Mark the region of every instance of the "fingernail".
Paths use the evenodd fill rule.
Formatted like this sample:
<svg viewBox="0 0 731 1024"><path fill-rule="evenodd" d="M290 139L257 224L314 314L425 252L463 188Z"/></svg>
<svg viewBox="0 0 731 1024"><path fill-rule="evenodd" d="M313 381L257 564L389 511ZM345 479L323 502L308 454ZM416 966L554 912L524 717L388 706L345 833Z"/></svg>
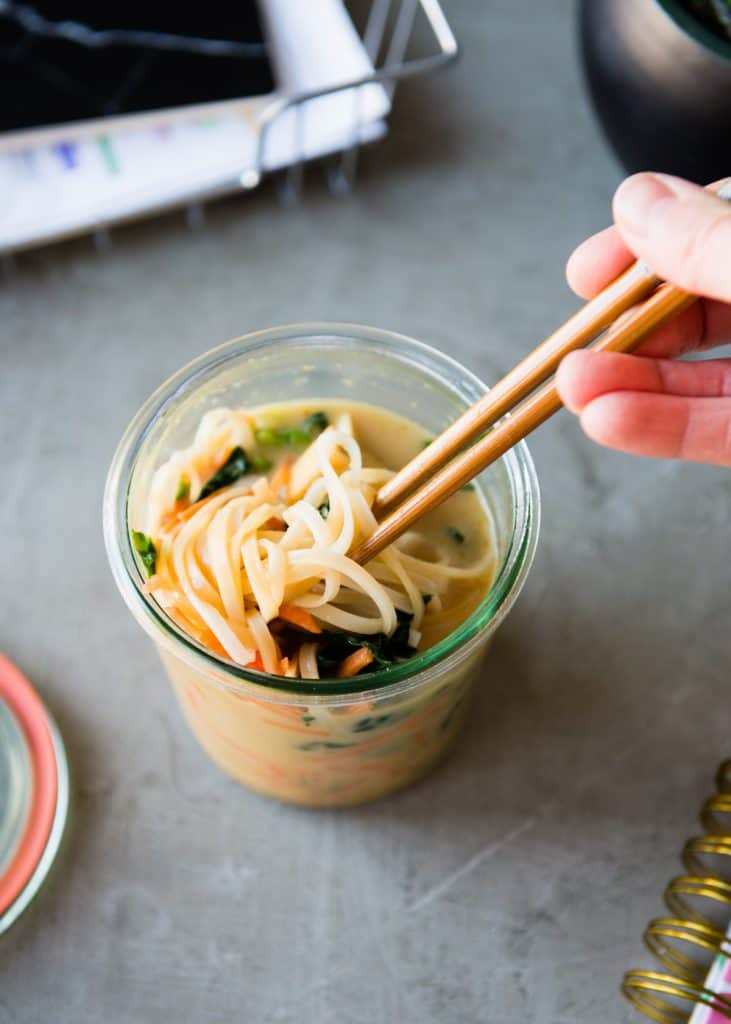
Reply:
<svg viewBox="0 0 731 1024"><path fill-rule="evenodd" d="M613 209L615 220L620 220L636 233L643 233L647 230L649 218L656 204L665 200L675 198L675 192L664 179L649 173L641 173L626 179L619 187L614 195Z"/></svg>

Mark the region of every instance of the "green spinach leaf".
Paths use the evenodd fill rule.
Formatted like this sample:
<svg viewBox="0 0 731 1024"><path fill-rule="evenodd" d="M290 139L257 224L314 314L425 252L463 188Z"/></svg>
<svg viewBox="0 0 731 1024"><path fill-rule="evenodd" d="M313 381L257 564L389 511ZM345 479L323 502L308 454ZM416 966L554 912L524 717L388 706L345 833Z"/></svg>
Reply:
<svg viewBox="0 0 731 1024"><path fill-rule="evenodd" d="M157 552L154 544L152 538L140 531L133 530L131 534L134 548L138 552L149 577L154 575L156 571L156 564Z"/></svg>
<svg viewBox="0 0 731 1024"><path fill-rule="evenodd" d="M302 424L302 428L309 438L313 438L318 434L325 430L329 423L327 415L322 411L318 411L309 415Z"/></svg>
<svg viewBox="0 0 731 1024"><path fill-rule="evenodd" d="M266 427L255 429L255 437L258 443L266 447L273 447L285 445L294 446L304 446L311 441L328 426L329 422L327 415L320 410L309 415L300 425L280 428Z"/></svg>
<svg viewBox="0 0 731 1024"><path fill-rule="evenodd" d="M324 634L316 656L321 677L333 675L343 660L357 648L365 647L374 655L374 661L360 671L364 673L387 667L414 655L416 649L410 645L409 638L412 616L397 610L398 624L396 629L390 637L383 633L365 636L341 631L328 630Z"/></svg>
<svg viewBox="0 0 731 1024"><path fill-rule="evenodd" d="M262 455L256 454L251 457L251 468L254 472L261 473L267 473L273 466L273 462Z"/></svg>
<svg viewBox="0 0 731 1024"><path fill-rule="evenodd" d="M190 484L188 480L181 477L176 493L175 501L179 502L188 498L190 491Z"/></svg>
<svg viewBox="0 0 731 1024"><path fill-rule="evenodd" d="M199 501L205 498L219 490L232 484L248 472L251 464L243 448L237 446L232 451L227 459L214 475L205 483L198 497Z"/></svg>

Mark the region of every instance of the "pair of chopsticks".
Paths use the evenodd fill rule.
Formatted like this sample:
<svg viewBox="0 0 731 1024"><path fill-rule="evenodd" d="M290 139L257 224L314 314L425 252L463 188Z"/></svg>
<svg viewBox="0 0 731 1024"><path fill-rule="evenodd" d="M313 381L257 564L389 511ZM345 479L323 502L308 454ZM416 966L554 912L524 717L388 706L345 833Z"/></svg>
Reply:
<svg viewBox="0 0 731 1024"><path fill-rule="evenodd" d="M550 378L565 355L592 342L602 335L593 347L595 351L629 352L661 325L698 300L697 296L662 281L644 264L638 260L533 351L379 490L372 510L380 522L373 534L353 551L351 558L364 565L414 524L425 513L443 502L553 415L562 405L554 382ZM717 191L717 195L731 201L731 179Z"/></svg>

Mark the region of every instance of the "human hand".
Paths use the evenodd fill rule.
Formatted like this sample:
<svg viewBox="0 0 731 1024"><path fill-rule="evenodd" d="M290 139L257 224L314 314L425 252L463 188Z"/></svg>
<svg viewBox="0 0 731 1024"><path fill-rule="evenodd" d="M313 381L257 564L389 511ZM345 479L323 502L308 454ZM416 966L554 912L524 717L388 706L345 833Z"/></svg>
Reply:
<svg viewBox="0 0 731 1024"><path fill-rule="evenodd" d="M705 297L654 333L634 354L600 353L585 350L572 353L561 362L555 382L565 406L578 415L585 434L599 443L638 455L673 458L731 466L731 358L678 363L676 357L731 341L731 205L688 181L662 174L637 174L624 181L615 194L613 206L615 225L587 239L574 251L567 264L567 279L576 294L591 299L637 257L646 262L659 277Z"/></svg>

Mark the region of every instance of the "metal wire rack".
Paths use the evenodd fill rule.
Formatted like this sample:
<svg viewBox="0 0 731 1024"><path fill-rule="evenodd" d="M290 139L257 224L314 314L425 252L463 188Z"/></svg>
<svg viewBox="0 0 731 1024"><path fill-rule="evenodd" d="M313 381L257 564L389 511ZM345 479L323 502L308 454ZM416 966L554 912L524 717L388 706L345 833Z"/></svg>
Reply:
<svg viewBox="0 0 731 1024"><path fill-rule="evenodd" d="M458 45L438 0L343 0L343 4L368 58L362 62L367 72L342 82L333 74L336 84L307 91L289 90L283 82L275 95L257 105L254 121L254 145L235 172L206 186L179 191L173 198L153 199L138 208L103 216L89 215L86 224L55 230L49 227L44 237L32 243L6 244L0 237L0 256L6 269L12 268L12 254L32 244L41 244L80 234L91 234L99 251L110 245L110 228L119 224L175 209L182 209L188 226L193 229L204 220L205 203L217 197L255 188L265 176L275 169L279 200L286 205L297 204L302 194L305 164L317 158L323 166L330 194L343 197L353 189L360 147L386 133L385 123L399 82L434 70L452 61L458 54ZM327 112L327 104L335 102L351 113L340 119L337 139L318 151L311 144L312 129L318 125L312 115L317 104L325 104L316 113ZM268 150L277 135L286 135L287 158L272 162ZM373 98L374 88L382 102L376 117L368 100Z"/></svg>
<svg viewBox="0 0 731 1024"><path fill-rule="evenodd" d="M349 143L327 165L327 180L331 194L340 196L349 193L353 186L364 125L361 100L362 88L380 82L392 103L399 81L433 71L455 60L459 51L457 42L438 0L371 0L370 5L354 1L346 4L355 25L360 28L364 47L374 69L370 74L328 88L280 97L262 113L256 165L243 171L241 184L255 186L264 174L264 161L269 135L287 111L294 111L298 156L285 173L279 197L286 203L296 202L301 195L306 149L306 138L304 112L308 103L332 94L352 92L352 126ZM420 14L424 22L420 38L415 41L415 30ZM363 7L369 8L363 18Z"/></svg>

